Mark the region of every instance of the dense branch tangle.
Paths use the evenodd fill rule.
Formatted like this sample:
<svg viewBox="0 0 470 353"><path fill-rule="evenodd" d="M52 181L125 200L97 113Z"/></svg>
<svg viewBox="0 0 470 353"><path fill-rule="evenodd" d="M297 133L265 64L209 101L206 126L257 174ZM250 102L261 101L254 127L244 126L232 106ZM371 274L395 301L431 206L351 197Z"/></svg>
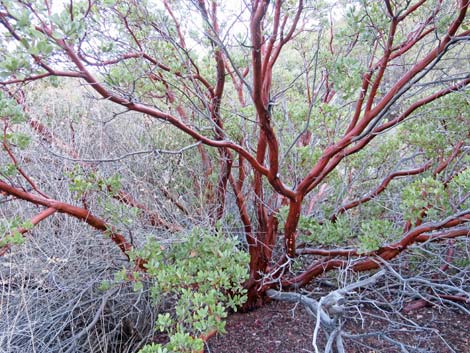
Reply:
<svg viewBox="0 0 470 353"><path fill-rule="evenodd" d="M200 0L196 1L164 1L162 6L146 6L146 2L117 1L108 6L87 2L79 2L66 6L60 14L49 16L38 7L18 1L5 1L0 10L3 39L16 43L4 50L4 57L16 53L22 60L20 65L9 65L10 75L1 84L14 92L16 86L53 76L76 78L103 99L122 107L168 123L195 140L204 171L203 193L213 225L226 217L229 195L233 195L250 254L250 279L247 284L252 305L269 287L302 285L331 269L345 266L350 256L357 257L353 270L369 270L377 267L376 256L389 261L417 241L469 235L453 228L467 225L469 212L463 210L465 199L440 215L441 220L428 219L430 206L423 207L418 218L410 219L412 213L400 207L398 179L403 178L402 187L421 175L427 176L445 187L465 171L469 136L448 122L468 123L468 109L439 115L451 102L465 102L470 80L468 62L468 1L377 1L348 9L335 9L333 19L310 2L253 0L229 6L222 2ZM355 210L365 218L351 223L351 238L347 248L327 249L311 230L302 228L302 222L307 218L317 226L337 223L340 217L353 219ZM394 223L395 238L363 251L356 241L360 222L383 217ZM1 177L0 189L7 194L78 217L78 209L22 191ZM407 131L405 124L428 108L436 112L424 120L431 130L441 126L444 137L440 146L429 146L432 140ZM309 259L302 272L290 275L290 262L299 256ZM376 206L388 198L395 206L388 205L379 212L366 210L369 204ZM110 229L87 214L79 217L102 230ZM127 253L127 246L121 238L115 242ZM366 163L376 158L374 169ZM283 236L283 251L278 245ZM322 259L309 260L312 254Z"/></svg>

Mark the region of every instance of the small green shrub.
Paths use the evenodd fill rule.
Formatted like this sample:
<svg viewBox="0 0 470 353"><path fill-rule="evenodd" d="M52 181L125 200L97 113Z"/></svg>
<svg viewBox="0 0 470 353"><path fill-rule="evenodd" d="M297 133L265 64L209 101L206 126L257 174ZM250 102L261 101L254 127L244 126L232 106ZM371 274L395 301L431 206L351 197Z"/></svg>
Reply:
<svg viewBox="0 0 470 353"><path fill-rule="evenodd" d="M170 312L163 313L158 316L155 329L169 335L169 341L166 345L154 344L145 346L140 352L149 353L178 352L200 352L203 348L203 337L215 331L223 333L228 309L235 310L246 301L246 291L241 287L248 277L248 254L237 249L237 241L226 238L219 230L212 233L206 229L196 228L190 234L182 240L166 246L154 241L149 242L142 250L135 253L135 255L147 260L147 272L153 282L151 290L153 299L157 305L166 301L174 303Z"/></svg>
<svg viewBox="0 0 470 353"><path fill-rule="evenodd" d="M426 177L415 181L406 186L403 190L401 207L404 213L405 219L413 220L420 219L422 210L426 210L426 218L431 220L440 216L445 216L449 210L448 197L443 183L430 177Z"/></svg>
<svg viewBox="0 0 470 353"><path fill-rule="evenodd" d="M360 227L360 233L358 237L359 241L359 249L358 249L360 253L365 253L377 250L385 243L391 241L389 240L394 240L396 231L391 221L385 220L372 219L363 222Z"/></svg>

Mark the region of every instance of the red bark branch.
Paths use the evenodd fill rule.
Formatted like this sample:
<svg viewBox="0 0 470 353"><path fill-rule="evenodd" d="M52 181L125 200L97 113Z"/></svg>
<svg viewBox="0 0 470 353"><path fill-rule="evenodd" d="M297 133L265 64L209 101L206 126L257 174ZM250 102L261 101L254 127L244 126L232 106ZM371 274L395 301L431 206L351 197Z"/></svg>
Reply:
<svg viewBox="0 0 470 353"><path fill-rule="evenodd" d="M52 208L61 213L67 214L87 223L94 228L108 234L113 242L117 244L125 256L129 259L129 254L132 249L132 245L126 240L124 236L118 233L113 226L107 223L100 218L92 214L88 210L69 204L52 199L37 196L31 193L20 190L0 180L0 190L10 195L37 205L41 205L50 208ZM136 262L139 268L144 269L144 264L142 260L137 260Z"/></svg>
<svg viewBox="0 0 470 353"><path fill-rule="evenodd" d="M390 244L370 253L364 254L365 258L357 260L351 264L349 259L326 259L315 262L299 275L292 278L287 278L282 280L282 286L287 288L290 287L301 287L308 283L314 278L331 270L348 266L355 271L366 271L379 268L381 263L377 259L379 256L382 260L389 261L407 249L410 245L414 243L419 236L423 234L457 226L464 223L470 222L470 211L466 211L452 216L440 222L435 222L425 223L416 227L404 234L401 240L395 243ZM354 250L346 250L344 254L348 256L354 254ZM460 233L461 236L469 233Z"/></svg>
<svg viewBox="0 0 470 353"><path fill-rule="evenodd" d="M230 141L220 141L211 139L199 133L171 114L164 113L154 108L142 104L131 102L124 98L116 96L106 89L86 68L80 60L77 55L71 47L63 41L58 40L72 61L82 73L84 79L89 83L92 88L104 98L120 105L124 106L130 110L142 113L168 122L195 139L209 146L223 148L225 147L231 149L244 156L249 163L259 172L264 175L269 175L268 169L263 166L246 150L242 147ZM283 185L280 189L286 194L291 196L292 192Z"/></svg>
<svg viewBox="0 0 470 353"><path fill-rule="evenodd" d="M366 196L358 200L349 203L340 207L338 211L330 217L330 221L335 221L339 215L345 212L350 209L367 202L371 200L377 196L381 193L384 192L392 180L401 177L415 175L420 174L427 170L432 166L432 162L429 162L424 165L418 168L410 170L406 170L394 172L387 176L375 190L371 192Z"/></svg>
<svg viewBox="0 0 470 353"><path fill-rule="evenodd" d="M57 211L55 208L50 207L45 210L42 211L37 215L30 220L30 223L35 226L36 225L53 214ZM12 245L8 244L0 248L0 256L2 256L10 249ZM22 234L26 234L31 229L21 228L20 228L16 230L16 231Z"/></svg>

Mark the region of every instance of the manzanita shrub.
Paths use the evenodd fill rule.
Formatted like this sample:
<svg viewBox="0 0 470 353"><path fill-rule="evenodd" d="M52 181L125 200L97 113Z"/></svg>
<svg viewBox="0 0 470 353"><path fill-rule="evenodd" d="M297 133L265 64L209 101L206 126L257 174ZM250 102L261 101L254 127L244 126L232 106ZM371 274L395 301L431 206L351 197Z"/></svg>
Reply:
<svg viewBox="0 0 470 353"><path fill-rule="evenodd" d="M155 279L155 301L173 300L176 306L160 317L156 325L171 337L166 350L192 350L200 348L202 336L217 328L225 310L242 302L241 284L247 291L246 307L256 307L266 302L268 290L297 290L330 271L370 272L425 244L433 243L449 253L468 242L470 139L469 61L470 25L469 0L415 0L327 1L283 0L218 1L205 0L73 1L54 8L49 1L2 0L0 4L0 86L5 93L0 99L3 144L0 169L0 193L37 208L28 217L34 226L57 212L76 218L108 236L128 259L133 258L138 269ZM249 257L249 279L224 262L244 256L232 242L211 246L212 235L205 233L168 246L162 241L136 251L133 240L133 221L146 218L146 227L159 227L164 232L181 235L197 226L232 224L243 237ZM64 84L72 80L107 114L89 110L84 102L52 120L43 87ZM80 197L71 201L53 186L58 177L37 172L31 179L28 167L39 159L54 163L70 160L81 166L69 175L69 190ZM88 138L98 125L109 135L95 150L71 138L74 132L63 128L51 133L61 119L82 125ZM14 158L29 146L25 130L48 146L43 156L26 159ZM179 158L174 170L168 171L160 156ZM131 142L129 127L147 132ZM468 301L468 296L449 294L452 301ZM450 255L443 265L433 263L435 272L453 261ZM92 198L105 195L105 203ZM11 240L0 251L8 252Z"/></svg>

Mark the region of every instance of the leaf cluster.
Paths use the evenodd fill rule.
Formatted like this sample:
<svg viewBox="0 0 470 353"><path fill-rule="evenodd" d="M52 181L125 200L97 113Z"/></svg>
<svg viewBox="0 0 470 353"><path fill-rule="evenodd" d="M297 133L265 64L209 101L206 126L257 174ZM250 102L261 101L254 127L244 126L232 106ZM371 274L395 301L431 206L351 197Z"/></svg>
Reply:
<svg viewBox="0 0 470 353"><path fill-rule="evenodd" d="M14 218L3 220L5 221L0 222L0 248L7 245L20 245L24 243L24 238L20 230L30 230L35 226L29 221L25 221L18 217L12 217Z"/></svg>
<svg viewBox="0 0 470 353"><path fill-rule="evenodd" d="M201 228L195 228L190 235L179 241L167 246L155 241L150 241L141 251L136 251L135 255L147 260L147 272L153 283L151 291L156 305L169 300L174 302L172 311L160 314L157 319L156 330L169 334L169 342L163 347L159 345L148 346L141 351L145 352L196 352L202 350L203 346L202 337L209 334L213 331L224 332L225 324L223 320L227 315L227 310L235 310L246 301L246 292L241 286L248 277L248 255L244 252L238 250L236 241L228 239L219 231L211 231Z"/></svg>

